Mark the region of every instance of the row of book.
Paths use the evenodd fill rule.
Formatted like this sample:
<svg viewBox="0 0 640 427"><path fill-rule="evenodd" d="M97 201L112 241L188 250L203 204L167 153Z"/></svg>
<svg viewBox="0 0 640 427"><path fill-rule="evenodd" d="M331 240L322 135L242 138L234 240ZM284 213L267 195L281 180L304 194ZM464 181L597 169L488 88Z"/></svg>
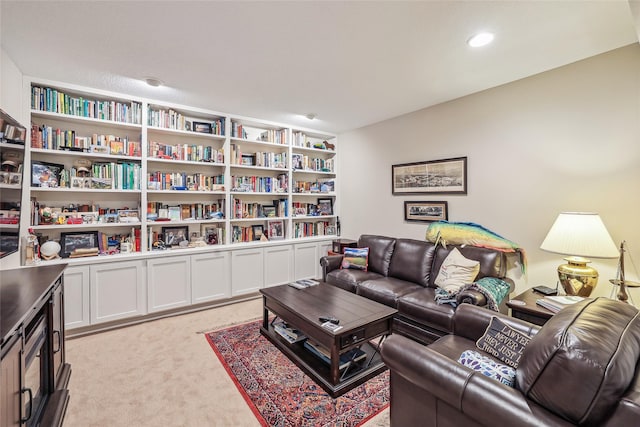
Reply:
<svg viewBox="0 0 640 427"><path fill-rule="evenodd" d="M319 179L315 181L295 181L294 186L294 192L299 193L330 193L335 191L335 181L332 179Z"/></svg>
<svg viewBox="0 0 640 427"><path fill-rule="evenodd" d="M91 176L94 178L98 178L111 180L111 189L124 190L140 190L141 167L139 163L119 162L94 162L91 167Z"/></svg>
<svg viewBox="0 0 640 427"><path fill-rule="evenodd" d="M138 141L130 141L127 136L121 137L113 135L108 135L94 134L90 136L77 136L75 130L63 130L45 125L40 126L33 124L31 128L31 148L54 150L71 150L87 152L97 152L106 154L121 155L126 155L134 157L141 157L141 143Z"/></svg>
<svg viewBox="0 0 640 427"><path fill-rule="evenodd" d="M316 171L325 172L334 172L334 159L329 159L315 158L301 154L297 154L293 153L292 156L292 168L295 170Z"/></svg>
<svg viewBox="0 0 640 427"><path fill-rule="evenodd" d="M180 189L190 191L224 191L224 175L209 176L204 174L197 173L191 174L184 172L175 172L171 173L155 171L147 174L147 189L152 190L163 190Z"/></svg>
<svg viewBox="0 0 640 427"><path fill-rule="evenodd" d="M259 152L243 153L239 145L237 144L231 144L231 164L250 166L268 167L275 168L286 168L288 164L287 159L288 159L286 151L282 153L266 152Z"/></svg>
<svg viewBox="0 0 640 427"><path fill-rule="evenodd" d="M564 295L559 296L555 295L553 296L546 296L542 298L536 300L536 304L541 306L555 313L570 305L583 301L585 298L580 296Z"/></svg>
<svg viewBox="0 0 640 427"><path fill-rule="evenodd" d="M16 126L1 118L0 119L0 141L5 142L17 144L24 144L25 139L26 135L26 129L21 126Z"/></svg>
<svg viewBox="0 0 640 427"><path fill-rule="evenodd" d="M288 178L287 174L281 174L276 177L250 176L231 176L231 184L232 191L251 192L274 193L283 193L288 191Z"/></svg>
<svg viewBox="0 0 640 427"><path fill-rule="evenodd" d="M277 209L275 205L266 205L254 202L247 202L235 197L232 197L233 211L233 219L260 218L270 218L277 217ZM280 202L281 201L277 201L279 206Z"/></svg>
<svg viewBox="0 0 640 427"><path fill-rule="evenodd" d="M190 144L175 144L177 145L166 144L154 141L149 141L148 152L149 157L163 159L168 159L199 162L205 162L224 163L224 149L217 150L210 146Z"/></svg>
<svg viewBox="0 0 640 427"><path fill-rule="evenodd" d="M252 225L246 226L234 225L232 228L232 243L248 242L261 240L263 238L264 232L262 225Z"/></svg>
<svg viewBox="0 0 640 427"><path fill-rule="evenodd" d="M160 218L178 221L192 219L200 220L211 219L224 219L225 199L219 199L218 201L210 203L185 203L178 205L170 205L160 202L147 202L147 218L151 220L156 220Z"/></svg>
<svg viewBox="0 0 640 427"><path fill-rule="evenodd" d="M130 102L106 101L94 99L85 99L80 96L73 96L52 88L33 86L31 97L31 108L35 110L106 120L114 121L123 123L142 124L142 105L138 102Z"/></svg>
<svg viewBox="0 0 640 427"><path fill-rule="evenodd" d="M200 133L206 133L216 135L224 135L224 124L225 120L221 118L211 120L197 121L200 119L192 119L172 109L155 109L150 106L148 108L148 125L150 126L177 130L192 131Z"/></svg>
<svg viewBox="0 0 640 427"><path fill-rule="evenodd" d="M335 234L335 226L333 226L327 221L317 221L313 222L295 222L293 228L294 238L317 236L331 235Z"/></svg>

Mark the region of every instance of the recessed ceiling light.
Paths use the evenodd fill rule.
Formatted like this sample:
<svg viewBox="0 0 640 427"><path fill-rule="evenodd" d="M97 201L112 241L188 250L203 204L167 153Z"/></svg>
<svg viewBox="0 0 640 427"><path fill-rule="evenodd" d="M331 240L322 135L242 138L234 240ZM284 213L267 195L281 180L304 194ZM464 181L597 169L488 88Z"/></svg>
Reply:
<svg viewBox="0 0 640 427"><path fill-rule="evenodd" d="M482 32L484 33L479 33L470 38L467 42L468 45L472 47L479 47L484 46L492 42L494 38L494 34L486 32Z"/></svg>
<svg viewBox="0 0 640 427"><path fill-rule="evenodd" d="M142 79L150 86L154 87L158 87L162 85L163 83L160 79L153 77L146 77Z"/></svg>
<svg viewBox="0 0 640 427"><path fill-rule="evenodd" d="M310 120L313 120L318 116L314 113L307 113L305 117Z"/></svg>

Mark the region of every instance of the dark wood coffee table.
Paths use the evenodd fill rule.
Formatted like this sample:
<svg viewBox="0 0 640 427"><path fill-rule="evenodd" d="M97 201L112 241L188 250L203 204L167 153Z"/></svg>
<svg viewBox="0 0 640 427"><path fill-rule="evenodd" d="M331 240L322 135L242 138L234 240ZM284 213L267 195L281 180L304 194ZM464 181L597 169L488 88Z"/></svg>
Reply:
<svg viewBox="0 0 640 427"><path fill-rule="evenodd" d="M283 285L262 289L264 314L260 332L334 398L373 377L386 369L378 350L378 345L368 342L379 337L384 337L390 333L392 319L397 310L325 283L299 290L288 285ZM302 342L290 344L275 331L269 320L270 312L302 332L310 339L330 350L332 364L328 365L305 348ZM339 355L357 347L367 354L365 361L355 362L340 372L339 366ZM335 332L322 327L319 318L323 316L331 316L339 320L339 325L343 327Z"/></svg>

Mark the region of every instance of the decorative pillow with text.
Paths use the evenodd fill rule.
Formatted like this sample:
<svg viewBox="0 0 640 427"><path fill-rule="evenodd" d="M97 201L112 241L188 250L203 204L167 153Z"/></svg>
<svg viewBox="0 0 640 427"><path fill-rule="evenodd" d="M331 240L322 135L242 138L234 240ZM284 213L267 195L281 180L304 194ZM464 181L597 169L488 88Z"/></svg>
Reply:
<svg viewBox="0 0 640 427"><path fill-rule="evenodd" d="M344 248L344 255L341 266L342 269L357 269L367 271L368 265L368 258L369 248Z"/></svg>
<svg viewBox="0 0 640 427"><path fill-rule="evenodd" d="M490 354L506 364L516 369L524 349L531 339L531 337L510 327L494 316L491 321L482 337L476 342L477 348Z"/></svg>
<svg viewBox="0 0 640 427"><path fill-rule="evenodd" d="M480 265L478 261L468 259L462 255L458 249L454 247L442 263L438 275L435 280L435 284L446 291L450 294L455 294L464 286L474 282L480 270Z"/></svg>

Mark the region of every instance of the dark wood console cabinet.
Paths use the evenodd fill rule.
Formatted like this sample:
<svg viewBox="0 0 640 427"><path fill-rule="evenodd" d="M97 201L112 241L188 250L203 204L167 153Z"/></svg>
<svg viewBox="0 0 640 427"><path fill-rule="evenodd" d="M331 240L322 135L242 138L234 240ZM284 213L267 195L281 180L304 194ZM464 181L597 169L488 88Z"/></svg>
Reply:
<svg viewBox="0 0 640 427"><path fill-rule="evenodd" d="M51 265L0 271L0 427L27 426L61 426L67 406L69 395L67 387L71 371L70 366L65 359L63 271L67 265Z"/></svg>

